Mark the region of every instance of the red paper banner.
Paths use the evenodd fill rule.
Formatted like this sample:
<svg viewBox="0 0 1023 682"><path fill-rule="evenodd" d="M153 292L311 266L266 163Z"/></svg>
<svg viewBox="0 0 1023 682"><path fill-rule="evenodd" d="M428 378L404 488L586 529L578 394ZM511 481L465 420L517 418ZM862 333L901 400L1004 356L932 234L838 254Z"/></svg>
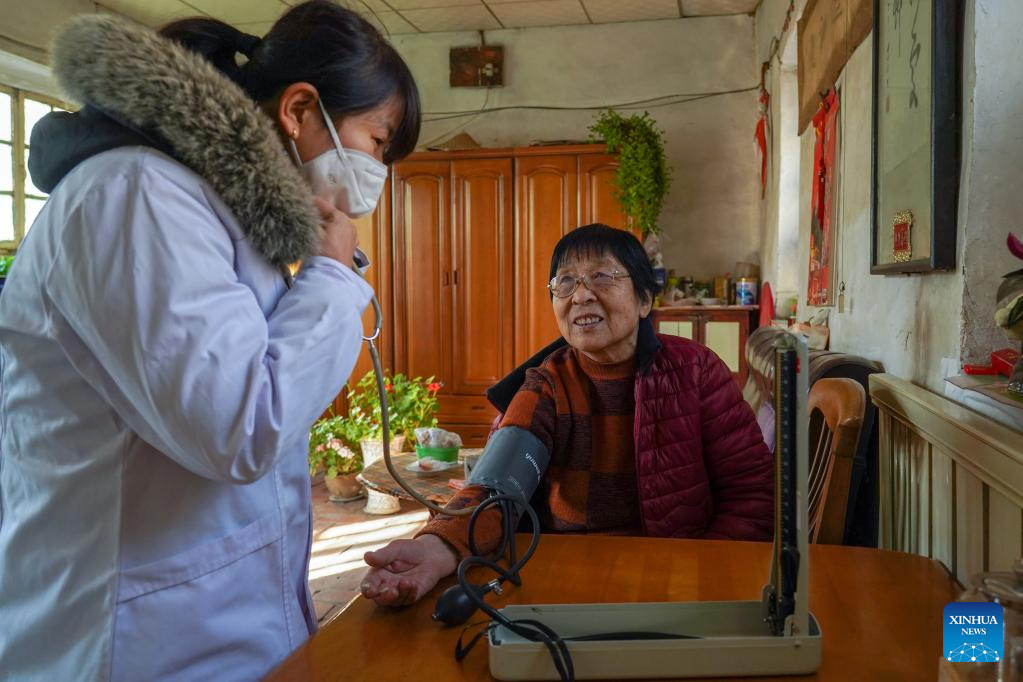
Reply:
<svg viewBox="0 0 1023 682"><path fill-rule="evenodd" d="M814 151L813 182L812 188L810 249L807 303L814 306L830 305L834 302L831 286L832 271L834 192L834 174L837 144L839 100L837 93L831 89L822 100L818 111L812 120L816 138Z"/></svg>

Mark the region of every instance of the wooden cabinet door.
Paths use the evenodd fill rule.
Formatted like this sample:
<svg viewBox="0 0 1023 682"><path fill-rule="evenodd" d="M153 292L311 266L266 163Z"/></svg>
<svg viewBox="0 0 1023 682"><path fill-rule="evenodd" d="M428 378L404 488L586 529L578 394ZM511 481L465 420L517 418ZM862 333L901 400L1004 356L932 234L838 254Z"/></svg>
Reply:
<svg viewBox="0 0 1023 682"><path fill-rule="evenodd" d="M596 223L603 223L615 228L628 229L628 219L622 212L619 202L614 196L615 187L613 182L618 166L616 157L605 154L584 154L579 156L579 221L581 225Z"/></svg>
<svg viewBox="0 0 1023 682"><path fill-rule="evenodd" d="M745 356L745 346L750 330L751 319L749 311L735 310L703 310L667 309L655 309L652 314L654 327L658 333L683 337L705 345L715 352L728 366L740 389L744 386L748 375L748 368Z"/></svg>
<svg viewBox="0 0 1023 682"><path fill-rule="evenodd" d="M700 313L674 312L668 312L656 309L652 313L653 317L652 321L656 332L662 334L676 336L703 343L703 319Z"/></svg>
<svg viewBox="0 0 1023 682"><path fill-rule="evenodd" d="M395 324L392 294L392 256L391 205L390 180L387 180L376 210L370 215L354 220L358 233L360 247L369 257L371 264L365 275L368 283L373 287L383 312L383 328L375 342L384 368L394 367L394 354L393 350ZM348 384L354 384L372 368L368 345L364 343L356 363L348 380ZM375 322L374 310L371 304L365 310L362 321L364 331L367 335L372 332ZM347 414L346 388L342 390L333 403L334 414Z"/></svg>
<svg viewBox="0 0 1023 682"><path fill-rule="evenodd" d="M552 253L556 244L565 233L579 226L577 190L578 186L577 155L522 157L516 159L515 281L515 362L519 364L560 336L553 312L547 287Z"/></svg>
<svg viewBox="0 0 1023 682"><path fill-rule="evenodd" d="M377 209L373 214L353 220L357 228L360 247L368 256L371 264L365 275L367 282L372 286L381 305L383 316L383 328L375 343L380 355L382 365L386 368L393 366L394 321L393 316L391 260L393 251L390 215L390 180L387 181ZM373 368L367 344L364 344L351 375L350 383L354 383ZM362 320L365 334L370 334L374 328L375 318L374 308L370 304L364 312Z"/></svg>
<svg viewBox="0 0 1023 682"><path fill-rule="evenodd" d="M470 159L453 161L451 177L453 202L452 282L453 286L451 347L453 358L450 375L442 377L446 387L441 396L455 394L482 396L486 389L498 381L513 368L513 286L512 163L510 158L494 159Z"/></svg>
<svg viewBox="0 0 1023 682"><path fill-rule="evenodd" d="M717 354L728 366L741 390L745 383L748 371L745 355L746 340L749 332L750 314L745 311L712 311L703 315L703 343Z"/></svg>
<svg viewBox="0 0 1023 682"><path fill-rule="evenodd" d="M393 216L395 260L394 274L395 330L395 365L392 369L412 377L448 377L451 373L450 299L451 295L449 161L412 161L395 164L393 171Z"/></svg>

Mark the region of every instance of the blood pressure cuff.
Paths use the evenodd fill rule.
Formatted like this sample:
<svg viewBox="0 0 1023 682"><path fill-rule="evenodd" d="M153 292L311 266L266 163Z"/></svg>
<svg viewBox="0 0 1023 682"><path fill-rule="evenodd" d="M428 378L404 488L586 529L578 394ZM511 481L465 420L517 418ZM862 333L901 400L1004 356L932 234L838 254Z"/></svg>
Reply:
<svg viewBox="0 0 1023 682"><path fill-rule="evenodd" d="M550 454L542 442L528 430L513 426L507 426L498 430L491 435L479 460L470 475L467 484L472 485L481 485L502 494L521 496L526 503L530 500L542 481L550 460Z"/></svg>

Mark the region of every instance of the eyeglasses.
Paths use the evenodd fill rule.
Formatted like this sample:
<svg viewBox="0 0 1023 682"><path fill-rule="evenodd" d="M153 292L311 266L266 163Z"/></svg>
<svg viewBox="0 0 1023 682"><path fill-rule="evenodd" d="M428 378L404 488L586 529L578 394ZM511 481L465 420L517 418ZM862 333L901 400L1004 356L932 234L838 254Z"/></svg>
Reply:
<svg viewBox="0 0 1023 682"><path fill-rule="evenodd" d="M608 290L614 287L617 280L631 276L614 269L611 273L598 271L579 277L567 274L558 276L549 281L548 288L554 297L561 298L567 298L574 294L580 283L584 283L589 290L595 293Z"/></svg>

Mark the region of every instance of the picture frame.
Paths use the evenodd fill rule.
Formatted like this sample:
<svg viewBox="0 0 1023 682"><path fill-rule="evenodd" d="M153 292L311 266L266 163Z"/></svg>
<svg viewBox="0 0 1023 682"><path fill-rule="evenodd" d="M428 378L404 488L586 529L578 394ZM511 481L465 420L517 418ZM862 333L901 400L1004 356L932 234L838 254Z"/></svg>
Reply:
<svg viewBox="0 0 1023 682"><path fill-rule="evenodd" d="M961 4L955 0L874 0L871 222L871 274L890 275L949 270L956 268L956 243L960 155L960 46L962 29Z"/></svg>

